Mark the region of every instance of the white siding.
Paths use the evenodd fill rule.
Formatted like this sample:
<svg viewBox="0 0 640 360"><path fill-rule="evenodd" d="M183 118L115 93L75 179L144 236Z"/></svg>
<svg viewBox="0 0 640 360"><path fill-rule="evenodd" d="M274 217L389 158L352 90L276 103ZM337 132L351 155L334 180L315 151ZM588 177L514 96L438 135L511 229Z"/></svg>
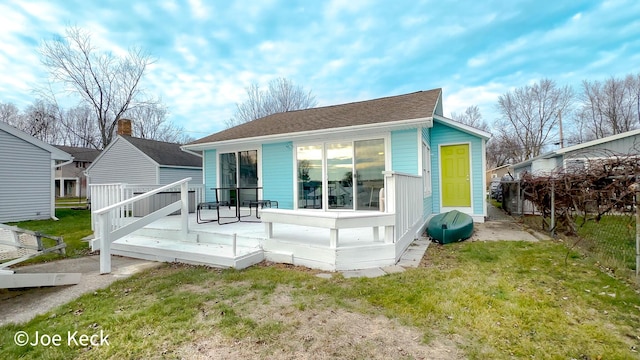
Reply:
<svg viewBox="0 0 640 360"><path fill-rule="evenodd" d="M160 185L169 184L183 179L189 177L193 178L190 184L202 184L202 169L196 169L174 168L160 167Z"/></svg>
<svg viewBox="0 0 640 360"><path fill-rule="evenodd" d="M19 138L0 130L0 223L16 221L39 219L47 219L51 217L51 198L52 170L51 153Z"/></svg>
<svg viewBox="0 0 640 360"><path fill-rule="evenodd" d="M91 184L117 183L142 184L156 184L157 180L157 164L132 145L119 137L112 146L108 147L102 155L94 162L89 171L89 180Z"/></svg>

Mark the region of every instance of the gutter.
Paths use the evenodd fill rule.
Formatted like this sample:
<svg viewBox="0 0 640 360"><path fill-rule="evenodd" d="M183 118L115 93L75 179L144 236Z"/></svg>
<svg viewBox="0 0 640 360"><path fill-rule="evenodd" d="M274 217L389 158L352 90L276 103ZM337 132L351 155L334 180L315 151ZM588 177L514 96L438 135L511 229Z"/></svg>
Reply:
<svg viewBox="0 0 640 360"><path fill-rule="evenodd" d="M202 153L200 153L184 148L184 145L180 147L181 150L185 152L201 158L203 157Z"/></svg>
<svg viewBox="0 0 640 360"><path fill-rule="evenodd" d="M53 169L64 166L65 165L72 163L74 160L73 156L71 159L72 160L69 160L65 162L58 164L53 165L52 167Z"/></svg>

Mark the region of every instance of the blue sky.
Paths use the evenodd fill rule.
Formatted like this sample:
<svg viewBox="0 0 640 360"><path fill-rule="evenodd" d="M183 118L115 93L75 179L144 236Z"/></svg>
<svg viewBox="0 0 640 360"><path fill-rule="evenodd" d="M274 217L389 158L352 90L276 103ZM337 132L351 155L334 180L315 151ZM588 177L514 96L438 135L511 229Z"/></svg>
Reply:
<svg viewBox="0 0 640 360"><path fill-rule="evenodd" d="M489 124L498 115L496 109L497 98L508 91L535 82L544 76L578 89L582 80L598 80L640 72L640 2L636 0L588 1L378 1L349 0L345 1L211 1L189 0L145 1L54 1L4 0L0 5L0 102L11 102L22 108L34 100L33 88L43 83L47 75L40 62L38 48L41 41L62 33L69 24L91 32L95 47L121 55L133 46L143 47L157 59L142 83L148 94L160 97L169 108L169 119L187 130L189 135L198 138L223 129L225 120L231 117L237 103L245 100L245 88L253 83L264 87L273 78L284 77L314 93L320 106L370 99L442 87L445 116L477 104Z"/></svg>

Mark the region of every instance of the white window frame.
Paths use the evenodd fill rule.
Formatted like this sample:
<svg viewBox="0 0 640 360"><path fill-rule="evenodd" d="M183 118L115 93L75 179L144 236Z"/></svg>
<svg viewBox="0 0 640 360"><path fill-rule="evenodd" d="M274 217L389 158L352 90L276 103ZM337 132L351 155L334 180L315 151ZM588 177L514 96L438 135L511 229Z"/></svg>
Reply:
<svg viewBox="0 0 640 360"><path fill-rule="evenodd" d="M431 149L425 141L422 141L422 166L423 186L424 196L428 197L432 195L432 183L431 176L432 178L431 163Z"/></svg>

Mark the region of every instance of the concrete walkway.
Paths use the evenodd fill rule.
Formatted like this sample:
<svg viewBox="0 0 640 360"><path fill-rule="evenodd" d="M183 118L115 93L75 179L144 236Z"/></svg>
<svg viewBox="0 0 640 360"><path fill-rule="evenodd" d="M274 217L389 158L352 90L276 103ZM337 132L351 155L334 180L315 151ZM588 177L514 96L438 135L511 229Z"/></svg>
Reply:
<svg viewBox="0 0 640 360"><path fill-rule="evenodd" d="M112 263L114 270L111 274L99 275L99 255L70 259L66 259L45 263L19 267L14 269L15 273L54 273L65 272L82 274L80 283L76 285L19 289L0 289L0 326L9 323L20 323L28 321L40 314L46 313L56 307L67 303L86 293L107 287L116 280L123 279L143 270L160 265L161 263L116 256L112 256Z"/></svg>
<svg viewBox="0 0 640 360"><path fill-rule="evenodd" d="M484 223L474 224L474 232L469 241L536 241L549 239L549 237L526 228L515 219L502 210L497 208L491 204L488 204L487 215L487 221Z"/></svg>

